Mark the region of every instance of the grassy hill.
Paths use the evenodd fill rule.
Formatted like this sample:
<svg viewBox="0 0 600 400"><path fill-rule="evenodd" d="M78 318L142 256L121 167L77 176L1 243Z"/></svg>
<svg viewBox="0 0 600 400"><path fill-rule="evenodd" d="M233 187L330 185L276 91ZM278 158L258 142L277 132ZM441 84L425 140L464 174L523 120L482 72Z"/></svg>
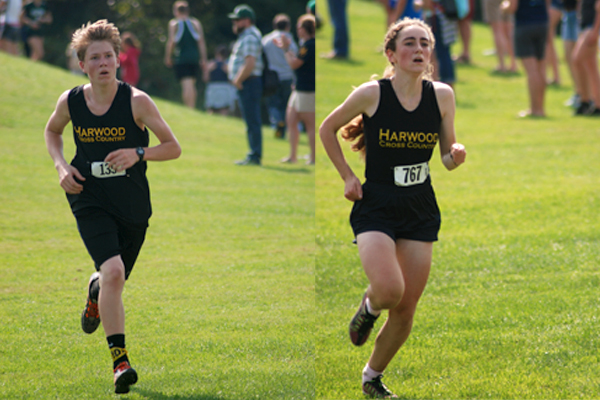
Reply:
<svg viewBox="0 0 600 400"><path fill-rule="evenodd" d="M242 399L259 398L308 399L314 397L313 341L314 311L314 167L281 165L276 161L288 153L288 143L273 138L270 129L264 128L264 165L260 167L237 167L232 161L243 158L247 150L245 126L241 119L212 116L155 98L158 107L182 145L182 158L164 163L149 163L149 178L154 208L147 239L124 294L127 323L127 346L141 379L127 399ZM61 92L86 81L63 70L0 54L0 204L0 338L5 345L0 346L0 399L87 399L104 398L113 391L110 358L102 330L88 336L81 332L78 319L85 302L85 287L94 267L83 245L43 140L43 130ZM74 149L70 126L64 131L66 159L71 159ZM300 155L308 150L304 136Z"/></svg>
<svg viewBox="0 0 600 400"><path fill-rule="evenodd" d="M458 66L456 129L457 139L467 147L467 163L451 173L443 169L437 149L431 163L432 177L442 215L440 241L435 244L431 277L417 312L412 335L386 371L384 382L403 399L461 399L465 398L520 399L600 398L600 367L598 334L600 234L598 211L600 207L600 126L597 119L572 117L572 110L562 105L572 92L567 69L561 64L563 86L548 88L546 99L548 119L519 119L516 113L528 107L525 72L511 76L494 75L495 57L486 55L494 44L489 26L473 24L472 65ZM317 315L316 360L316 395L318 399L361 399L360 374L372 350L374 335L361 349L351 346L346 329L367 285L348 222L351 203L343 199L343 183L320 147L316 180L317 261L316 266ZM358 85L383 72L386 62L380 51L385 31L383 8L375 1L351 0L348 9L351 43L350 61L317 61L317 83L318 93L317 124ZM319 0L317 6L326 23L316 38L320 53L331 50L331 30L325 1ZM363 177L364 164L343 144L348 159L357 175ZM460 42L453 46L455 55L461 50ZM561 42L557 39L558 52L563 55ZM375 331L383 325L380 318Z"/></svg>

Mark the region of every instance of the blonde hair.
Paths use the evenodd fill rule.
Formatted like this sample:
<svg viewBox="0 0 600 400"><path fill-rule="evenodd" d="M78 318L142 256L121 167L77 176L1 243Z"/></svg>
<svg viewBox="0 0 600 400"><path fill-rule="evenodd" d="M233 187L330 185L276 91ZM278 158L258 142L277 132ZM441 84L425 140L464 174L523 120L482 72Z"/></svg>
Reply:
<svg viewBox="0 0 600 400"><path fill-rule="evenodd" d="M121 39L119 30L114 24L110 23L106 20L99 20L93 23L89 22L85 25L84 25L73 34L71 44L71 48L76 51L78 59L84 62L87 49L92 42L101 41L107 41L111 43L116 55L119 54L121 47Z"/></svg>
<svg viewBox="0 0 600 400"><path fill-rule="evenodd" d="M405 18L391 25L386 34L384 40L384 56L387 50L391 50L392 52L396 52L396 42L401 31L408 27L417 26L421 27L427 31L432 52L435 47L435 39L431 29L425 22L419 19L411 18ZM345 140L351 143L351 150L361 153L361 158L364 159L366 150L365 146L363 116L358 115L341 128L341 137ZM422 79L432 80L433 70L433 65L429 63L426 70L422 75ZM393 76L395 72L395 67L393 64L386 67L383 74L383 78L389 78ZM371 78L376 78L376 75Z"/></svg>

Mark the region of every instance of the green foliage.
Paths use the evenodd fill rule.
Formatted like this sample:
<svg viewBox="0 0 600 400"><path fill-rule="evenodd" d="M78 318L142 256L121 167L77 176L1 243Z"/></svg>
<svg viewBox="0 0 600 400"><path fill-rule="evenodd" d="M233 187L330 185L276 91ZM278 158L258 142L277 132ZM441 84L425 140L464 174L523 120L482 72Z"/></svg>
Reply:
<svg viewBox="0 0 600 400"><path fill-rule="evenodd" d="M547 119L518 119L517 112L528 107L525 72L512 76L493 75L496 57L482 55L494 45L489 26L474 24L472 48L473 66L458 66L456 129L457 139L467 147L467 162L451 174L442 167L437 150L431 163L432 177L443 219L439 242L435 243L432 273L417 312L411 337L387 369L384 382L403 399L530 399L599 398L598 317L600 275L597 262L600 257L598 210L600 202L597 154L600 150L600 131L597 118L573 117L563 103L572 93L566 68L561 65L563 87L549 87L546 94ZM317 322L316 353L317 399L361 399L360 372L368 360L381 319L367 345L355 349L348 340L347 326L368 283L360 263L348 221L351 204L343 198L343 183L320 147L318 151L316 185L317 254L316 259ZM379 50L384 38L384 16L382 7L374 2L357 0L348 3L352 42L350 62L317 60L318 95L317 124L357 86L383 71L387 62ZM317 47L323 52L331 48L331 26L327 20L317 37ZM343 143L347 160L361 178L364 165ZM326 1L317 2L321 15L327 18ZM557 49L562 55L562 43L557 39ZM455 44L454 53L460 52L461 43Z"/></svg>
<svg viewBox="0 0 600 400"><path fill-rule="evenodd" d="M115 24L122 32L131 31L140 39L143 50L140 59L141 79L138 86L149 94L176 101L181 99L180 88L173 71L163 64L168 22L173 17L172 6L175 0L119 0L97 1L73 0L56 0L48 3L54 17L54 22L48 29L45 46L46 52L45 61L61 67L67 67L65 52L73 32L83 24L101 19L107 19ZM279 13L289 14L293 24L301 14L305 14L306 0L291 0L284 2L277 0L252 0L248 1L236 0L204 0L189 2L192 15L201 21L205 35L209 58L213 57L215 48L221 44L231 45L236 38L231 29L231 22L226 15L232 12L235 6L242 3L248 4L255 10L257 18L256 25L264 34L271 31L273 17ZM203 93L204 85L200 78L198 83L199 93ZM203 100L200 95L199 102L203 105Z"/></svg>
<svg viewBox="0 0 600 400"><path fill-rule="evenodd" d="M290 150L287 142L272 138L272 132L264 129L264 167L237 167L232 161L243 157L247 149L244 123L240 119L211 116L155 98L158 108L180 141L183 151L180 159L162 163L148 163L154 211L145 244L124 293L127 323L127 347L141 380L124 399L314 399L314 167L280 165L278 160ZM85 81L62 70L0 53L2 95L0 99L0 237L0 336L0 399L104 399L113 392L111 360L101 327L93 336L82 333L78 317L85 302L85 288L94 266L79 237L75 222L44 144L43 129L61 92ZM70 126L64 131L65 157L71 159L74 149ZM306 138L302 134L300 154L308 153Z"/></svg>

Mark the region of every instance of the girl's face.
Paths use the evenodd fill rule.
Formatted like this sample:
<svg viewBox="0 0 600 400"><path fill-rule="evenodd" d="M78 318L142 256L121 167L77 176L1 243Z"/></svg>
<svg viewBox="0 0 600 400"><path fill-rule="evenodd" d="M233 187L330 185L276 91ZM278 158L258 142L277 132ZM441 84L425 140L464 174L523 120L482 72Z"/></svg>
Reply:
<svg viewBox="0 0 600 400"><path fill-rule="evenodd" d="M296 29L297 36L302 39L306 39L308 35L304 28L303 28L301 24L297 24Z"/></svg>
<svg viewBox="0 0 600 400"><path fill-rule="evenodd" d="M87 74L91 81L94 81L100 83L109 83L116 78L116 72L120 64L119 60L110 42L108 41L95 41L90 44L87 49L84 61L80 63L82 70Z"/></svg>
<svg viewBox="0 0 600 400"><path fill-rule="evenodd" d="M396 51L386 50L386 54L389 60L395 67L407 72L420 74L427 70L431 57L431 42L427 30L421 26L413 25L402 29L399 33L396 39Z"/></svg>

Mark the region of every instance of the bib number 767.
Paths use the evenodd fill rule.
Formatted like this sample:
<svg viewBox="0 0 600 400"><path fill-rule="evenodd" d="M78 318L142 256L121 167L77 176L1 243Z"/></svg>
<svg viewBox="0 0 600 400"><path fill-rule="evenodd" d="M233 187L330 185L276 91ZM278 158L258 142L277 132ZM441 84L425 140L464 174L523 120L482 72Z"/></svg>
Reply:
<svg viewBox="0 0 600 400"><path fill-rule="evenodd" d="M402 166L398 166L394 168L395 185L405 187L419 184L424 183L429 175L429 171L428 162L418 164Z"/></svg>

